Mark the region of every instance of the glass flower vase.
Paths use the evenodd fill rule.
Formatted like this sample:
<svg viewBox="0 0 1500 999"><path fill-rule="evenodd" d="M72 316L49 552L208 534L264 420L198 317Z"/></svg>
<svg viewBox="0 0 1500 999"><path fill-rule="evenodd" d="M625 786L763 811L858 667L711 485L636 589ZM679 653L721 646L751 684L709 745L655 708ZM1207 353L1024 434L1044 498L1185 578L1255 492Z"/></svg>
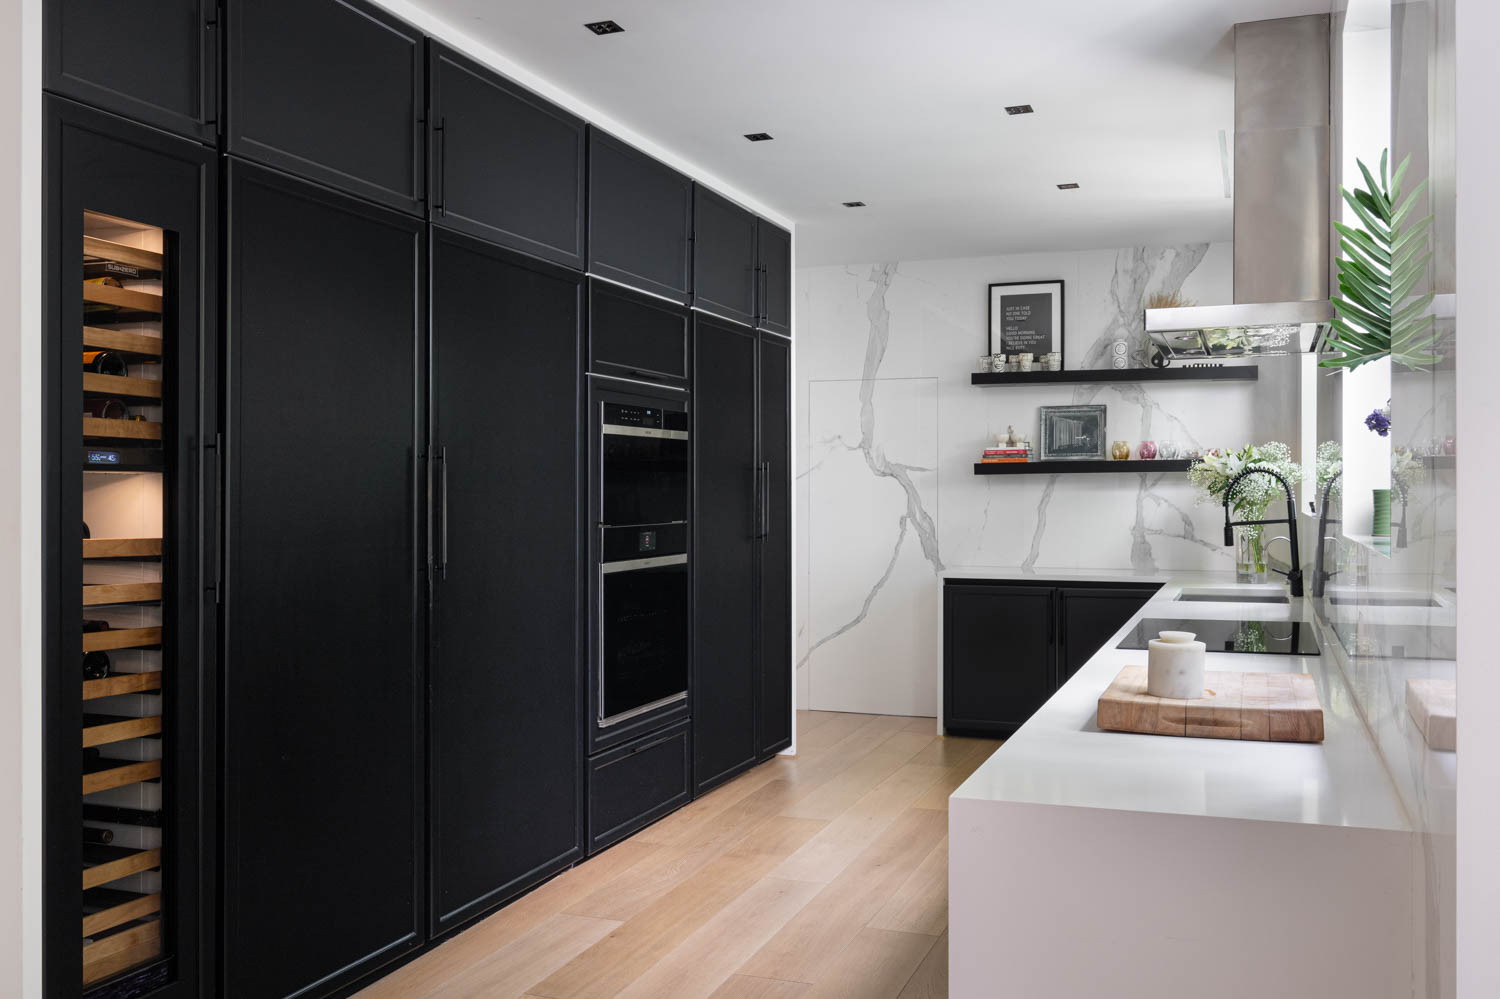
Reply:
<svg viewBox="0 0 1500 999"><path fill-rule="evenodd" d="M1257 583L1266 581L1268 574L1262 536L1261 526L1235 526L1234 531L1234 540L1236 581L1242 583Z"/></svg>

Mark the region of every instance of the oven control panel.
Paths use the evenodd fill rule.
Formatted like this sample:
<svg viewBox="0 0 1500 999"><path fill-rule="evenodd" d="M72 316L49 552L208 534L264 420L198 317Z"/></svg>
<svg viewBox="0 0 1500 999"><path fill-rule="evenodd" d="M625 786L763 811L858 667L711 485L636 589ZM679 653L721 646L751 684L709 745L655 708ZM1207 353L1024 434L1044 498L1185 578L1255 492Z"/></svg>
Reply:
<svg viewBox="0 0 1500 999"><path fill-rule="evenodd" d="M658 407L637 406L613 403L603 403L603 422L606 426L627 427L646 429L683 431L688 430L688 418L686 412Z"/></svg>

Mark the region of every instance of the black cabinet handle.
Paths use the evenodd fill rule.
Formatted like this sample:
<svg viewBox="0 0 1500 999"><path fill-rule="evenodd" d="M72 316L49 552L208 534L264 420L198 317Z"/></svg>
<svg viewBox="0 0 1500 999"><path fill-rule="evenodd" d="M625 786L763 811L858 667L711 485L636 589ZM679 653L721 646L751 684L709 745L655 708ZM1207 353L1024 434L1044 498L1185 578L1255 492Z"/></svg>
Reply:
<svg viewBox="0 0 1500 999"><path fill-rule="evenodd" d="M760 527L758 537L763 539L769 536L770 518L769 482L770 478L770 461L761 462L760 486Z"/></svg>
<svg viewBox="0 0 1500 999"><path fill-rule="evenodd" d="M752 488L751 503L752 519L750 535L751 540L759 538L760 518L760 493L761 489L760 476L762 467L760 463L756 463L752 468Z"/></svg>
<svg viewBox="0 0 1500 999"><path fill-rule="evenodd" d="M440 466L439 479L440 498L439 505L438 563L437 568L440 578L446 579L449 550L448 546L449 528L448 499L449 494L448 473L448 462L445 446L438 449L437 460Z"/></svg>
<svg viewBox="0 0 1500 999"><path fill-rule="evenodd" d="M441 116L433 129L436 135L437 143L436 155L437 163L435 174L437 193L435 199L435 207L440 217L446 217L446 185L445 180L446 158L446 143L445 116Z"/></svg>
<svg viewBox="0 0 1500 999"><path fill-rule="evenodd" d="M216 604L223 604L224 526L225 487L224 482L226 465L223 459L223 433L216 433L212 447L214 455L214 464L211 482L214 490L213 513L213 583Z"/></svg>

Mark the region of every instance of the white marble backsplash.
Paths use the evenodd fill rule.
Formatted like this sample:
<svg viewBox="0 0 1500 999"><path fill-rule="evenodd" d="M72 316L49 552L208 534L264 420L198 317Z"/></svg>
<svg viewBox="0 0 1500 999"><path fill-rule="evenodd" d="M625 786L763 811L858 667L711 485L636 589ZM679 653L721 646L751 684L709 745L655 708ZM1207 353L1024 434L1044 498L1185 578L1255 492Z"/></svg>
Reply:
<svg viewBox="0 0 1500 999"><path fill-rule="evenodd" d="M1204 305L1232 300L1229 244L1192 245L810 268L799 271L796 352L799 618L798 651L799 703L817 709L934 715L940 572L947 565L1164 569L1225 568L1231 557L1221 542L1222 511L1197 504L1183 473L978 477L971 470L984 444L1009 426L1036 441L1040 405L1105 403L1110 440L1170 439L1198 447L1238 446L1253 439L1297 440L1296 359L1264 359L1258 383L1229 382L983 387L969 383L979 355L987 351L987 285L996 281L1065 280L1065 367L1105 367L1111 343L1125 338L1134 367L1148 363L1142 312L1148 294L1178 290Z"/></svg>

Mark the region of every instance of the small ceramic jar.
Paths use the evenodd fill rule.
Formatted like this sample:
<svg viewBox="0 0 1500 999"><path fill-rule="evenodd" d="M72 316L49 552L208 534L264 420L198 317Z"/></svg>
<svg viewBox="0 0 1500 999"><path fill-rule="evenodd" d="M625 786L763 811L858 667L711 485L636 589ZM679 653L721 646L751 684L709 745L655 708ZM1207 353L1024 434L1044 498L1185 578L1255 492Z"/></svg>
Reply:
<svg viewBox="0 0 1500 999"><path fill-rule="evenodd" d="M1137 452L1138 459L1147 460L1152 460L1157 458L1158 454L1157 444L1153 441L1147 440L1142 442L1138 445Z"/></svg>
<svg viewBox="0 0 1500 999"><path fill-rule="evenodd" d="M1029 372L1033 369L1034 355L1030 353L1022 353L1017 355L1018 363L1018 370L1024 372Z"/></svg>
<svg viewBox="0 0 1500 999"><path fill-rule="evenodd" d="M1062 356L1060 352L1053 351L1045 355L1046 361L1046 370L1051 371L1062 371Z"/></svg>
<svg viewBox="0 0 1500 999"><path fill-rule="evenodd" d="M1128 443L1122 440L1118 440L1113 442L1111 450L1111 455L1114 460L1128 460L1130 456L1130 448Z"/></svg>
<svg viewBox="0 0 1500 999"><path fill-rule="evenodd" d="M990 373L994 371L993 358L987 354L978 358L976 370L980 373Z"/></svg>

